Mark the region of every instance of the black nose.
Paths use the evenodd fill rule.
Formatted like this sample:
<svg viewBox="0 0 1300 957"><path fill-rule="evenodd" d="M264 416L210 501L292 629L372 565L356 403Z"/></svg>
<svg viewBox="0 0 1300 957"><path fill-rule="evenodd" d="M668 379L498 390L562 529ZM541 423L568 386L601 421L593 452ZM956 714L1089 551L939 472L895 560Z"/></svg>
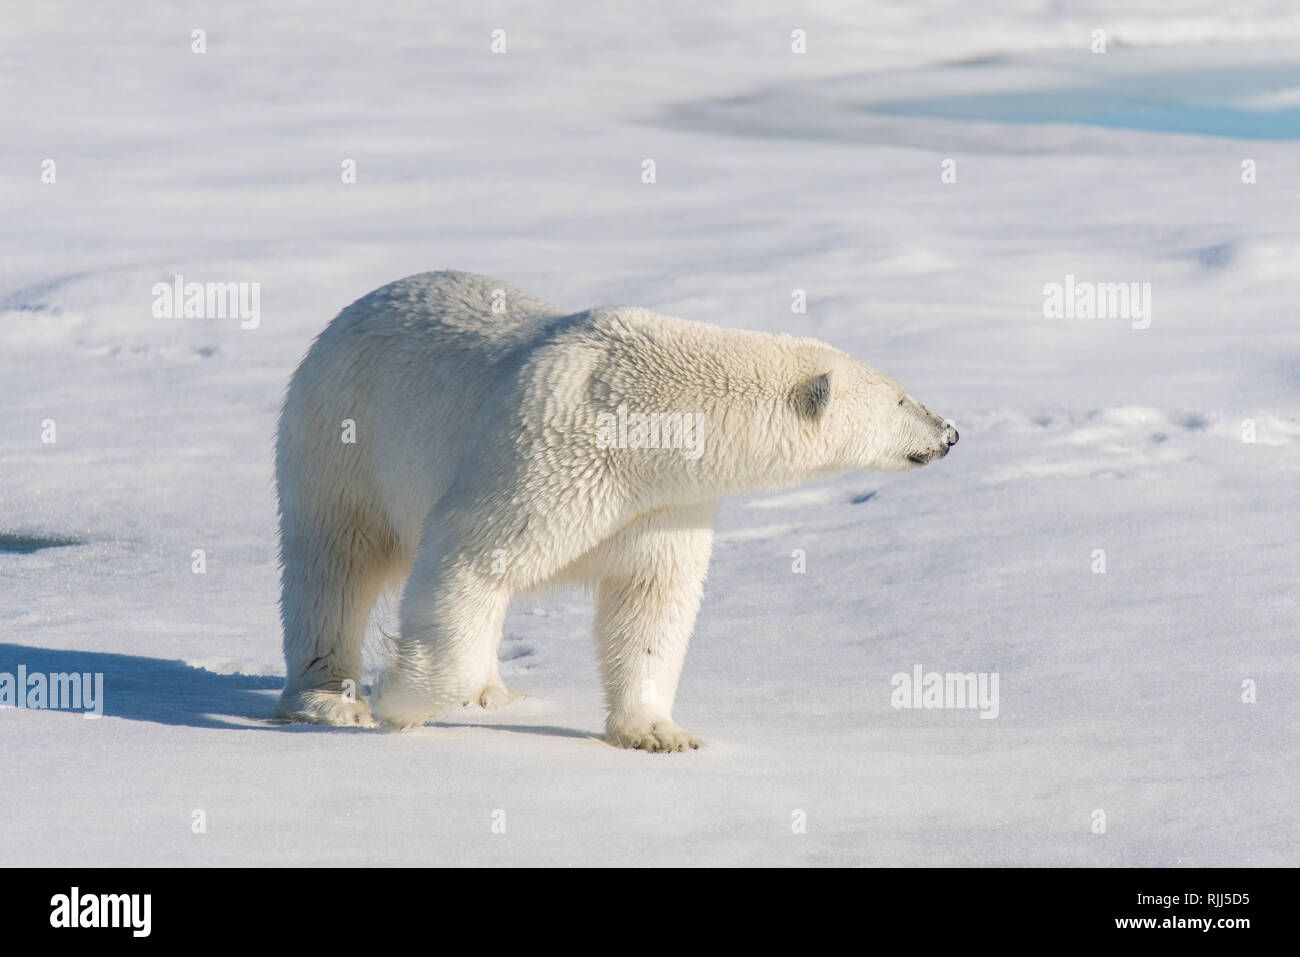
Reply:
<svg viewBox="0 0 1300 957"><path fill-rule="evenodd" d="M954 445L958 443L959 437L959 433L954 427L952 430L952 436L949 445Z"/></svg>

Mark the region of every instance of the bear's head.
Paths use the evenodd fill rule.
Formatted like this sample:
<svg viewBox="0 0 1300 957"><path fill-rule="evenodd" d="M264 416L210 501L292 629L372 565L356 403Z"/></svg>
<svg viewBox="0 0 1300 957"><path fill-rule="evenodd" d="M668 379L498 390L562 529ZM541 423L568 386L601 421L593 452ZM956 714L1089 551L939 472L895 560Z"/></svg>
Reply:
<svg viewBox="0 0 1300 957"><path fill-rule="evenodd" d="M826 462L827 471L875 470L900 471L920 467L944 457L959 438L957 428L910 397L901 384L852 357L833 349L818 350L811 358L825 370L799 379L789 395L793 414L802 421L815 456Z"/></svg>

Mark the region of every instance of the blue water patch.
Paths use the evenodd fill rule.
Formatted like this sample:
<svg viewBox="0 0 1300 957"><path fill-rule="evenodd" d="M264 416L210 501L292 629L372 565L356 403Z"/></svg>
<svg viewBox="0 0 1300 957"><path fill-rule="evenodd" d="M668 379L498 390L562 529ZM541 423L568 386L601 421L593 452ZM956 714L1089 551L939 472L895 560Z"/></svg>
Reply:
<svg viewBox="0 0 1300 957"><path fill-rule="evenodd" d="M65 547L81 544L78 540L68 538L36 535L30 535L7 533L0 533L0 554L30 554L43 549Z"/></svg>
<svg viewBox="0 0 1300 957"><path fill-rule="evenodd" d="M868 112L955 120L1018 123L1055 123L1250 139L1281 140L1300 139L1300 69L1268 68L1151 75L1129 74L1119 77L1097 77L1094 81L1064 87L894 99L866 104ZM1098 68L1107 61L1098 55Z"/></svg>

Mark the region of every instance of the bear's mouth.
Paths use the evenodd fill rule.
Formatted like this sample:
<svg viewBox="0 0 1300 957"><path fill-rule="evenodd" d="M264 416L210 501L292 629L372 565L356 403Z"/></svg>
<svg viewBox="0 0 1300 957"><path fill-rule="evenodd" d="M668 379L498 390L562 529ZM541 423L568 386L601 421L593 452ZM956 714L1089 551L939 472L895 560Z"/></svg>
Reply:
<svg viewBox="0 0 1300 957"><path fill-rule="evenodd" d="M907 461L915 465L922 466L946 456L949 450L946 446L941 449L930 451L908 454Z"/></svg>

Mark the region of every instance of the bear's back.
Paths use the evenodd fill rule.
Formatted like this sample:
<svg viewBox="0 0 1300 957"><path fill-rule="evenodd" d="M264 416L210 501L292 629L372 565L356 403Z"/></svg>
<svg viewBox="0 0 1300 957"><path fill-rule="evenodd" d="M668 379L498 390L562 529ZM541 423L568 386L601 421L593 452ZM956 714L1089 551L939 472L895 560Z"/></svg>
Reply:
<svg viewBox="0 0 1300 957"><path fill-rule="evenodd" d="M537 320L561 315L561 311L552 305L507 283L483 275L449 270L417 274L400 279L374 290L346 307L325 331L327 335L391 338L399 335L410 349L412 341L427 339L432 343L460 337L481 340L484 345L511 339Z"/></svg>

